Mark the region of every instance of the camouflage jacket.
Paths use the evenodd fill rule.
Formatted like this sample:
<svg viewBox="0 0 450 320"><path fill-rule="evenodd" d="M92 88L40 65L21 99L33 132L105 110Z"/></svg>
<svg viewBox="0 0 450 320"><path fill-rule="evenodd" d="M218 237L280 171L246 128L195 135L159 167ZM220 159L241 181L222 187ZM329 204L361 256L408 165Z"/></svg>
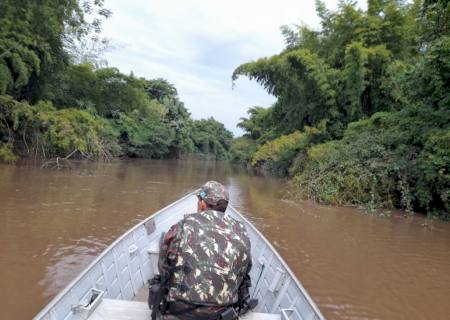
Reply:
<svg viewBox="0 0 450 320"><path fill-rule="evenodd" d="M237 302L239 298L248 295L248 288L250 284L249 274L251 267L250 242L244 225L232 218L230 214L209 210L203 212L186 215L184 219L170 228L166 234L161 247L159 264L160 274L168 273L169 277L169 289L166 298L170 303L175 301L190 304L206 306L196 311L199 312L221 310L225 306L231 305Z"/></svg>

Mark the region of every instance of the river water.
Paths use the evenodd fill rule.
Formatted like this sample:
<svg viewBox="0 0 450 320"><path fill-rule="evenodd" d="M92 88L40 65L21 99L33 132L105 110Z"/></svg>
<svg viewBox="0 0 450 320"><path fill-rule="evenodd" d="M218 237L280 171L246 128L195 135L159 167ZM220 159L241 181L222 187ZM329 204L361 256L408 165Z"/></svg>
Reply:
<svg viewBox="0 0 450 320"><path fill-rule="evenodd" d="M52 171L31 163L21 163L15 166L0 164L0 319L29 319L115 239L132 226L158 209L174 201L210 179L221 181L229 188L233 204L256 225L278 250L328 319L450 319L450 223L431 221L418 216L405 218L401 213L393 213L389 216L365 214L354 208L325 207L309 202L295 202L286 199L283 180L249 175L241 169L219 162L156 160L135 161L116 161L112 163L73 163L71 170Z"/></svg>

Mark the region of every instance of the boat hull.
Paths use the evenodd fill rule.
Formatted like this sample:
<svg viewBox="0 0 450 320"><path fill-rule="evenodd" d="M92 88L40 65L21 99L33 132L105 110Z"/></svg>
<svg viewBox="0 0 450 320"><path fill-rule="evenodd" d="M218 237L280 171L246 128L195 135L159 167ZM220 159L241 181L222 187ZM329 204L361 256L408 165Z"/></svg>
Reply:
<svg viewBox="0 0 450 320"><path fill-rule="evenodd" d="M124 300L132 300L156 272L161 234L169 229L171 225L182 219L185 214L195 212L198 197L191 193L154 214L129 230L106 249L75 279L63 290L40 312L35 316L35 320L64 320L87 319L91 310L80 310L85 301L89 301L94 289L101 293L101 298ZM255 311L266 313L280 314L286 319L324 319L319 310L295 276L277 252L252 223L243 216L233 207L229 206L226 212L245 224L251 241L253 265L251 273L252 282L251 295L260 301Z"/></svg>

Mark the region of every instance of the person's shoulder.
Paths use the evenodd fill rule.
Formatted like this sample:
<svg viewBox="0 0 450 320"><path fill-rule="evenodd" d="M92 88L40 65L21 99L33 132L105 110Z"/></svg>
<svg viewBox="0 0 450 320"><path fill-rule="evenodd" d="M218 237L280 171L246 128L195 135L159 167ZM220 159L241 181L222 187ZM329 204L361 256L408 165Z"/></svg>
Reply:
<svg viewBox="0 0 450 320"><path fill-rule="evenodd" d="M199 214L196 212L192 213L189 213L185 214L183 219L182 220L182 221L185 220L194 218Z"/></svg>
<svg viewBox="0 0 450 320"><path fill-rule="evenodd" d="M182 223L193 223L202 221L205 217L200 213L194 212L196 213L193 213L185 214L183 219L179 222Z"/></svg>
<svg viewBox="0 0 450 320"><path fill-rule="evenodd" d="M235 218L230 215L228 215L229 222L230 221L231 221L233 226L233 230L238 232L246 238L248 238L248 234L247 229L245 223Z"/></svg>
<svg viewBox="0 0 450 320"><path fill-rule="evenodd" d="M178 237L180 236L179 232L181 232L182 228L182 227L186 222L188 220L193 218L193 216L197 213L191 213L189 214L185 214L183 218L176 223L172 225L166 233L164 237L166 239Z"/></svg>
<svg viewBox="0 0 450 320"><path fill-rule="evenodd" d="M235 218L230 215L228 215L229 219L240 229L244 231L246 231L246 228L245 223L244 223L241 221Z"/></svg>

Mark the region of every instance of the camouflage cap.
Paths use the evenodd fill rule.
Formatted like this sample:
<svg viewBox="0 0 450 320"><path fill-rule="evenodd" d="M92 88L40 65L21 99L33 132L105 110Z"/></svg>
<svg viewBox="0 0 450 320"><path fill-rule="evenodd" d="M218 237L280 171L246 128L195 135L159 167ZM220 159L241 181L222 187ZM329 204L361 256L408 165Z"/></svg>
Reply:
<svg viewBox="0 0 450 320"><path fill-rule="evenodd" d="M211 205L217 205L219 201L220 200L224 200L228 202L229 202L229 194L225 187L221 184L219 182L213 181L208 181L201 187L197 195L203 200L207 203Z"/></svg>

